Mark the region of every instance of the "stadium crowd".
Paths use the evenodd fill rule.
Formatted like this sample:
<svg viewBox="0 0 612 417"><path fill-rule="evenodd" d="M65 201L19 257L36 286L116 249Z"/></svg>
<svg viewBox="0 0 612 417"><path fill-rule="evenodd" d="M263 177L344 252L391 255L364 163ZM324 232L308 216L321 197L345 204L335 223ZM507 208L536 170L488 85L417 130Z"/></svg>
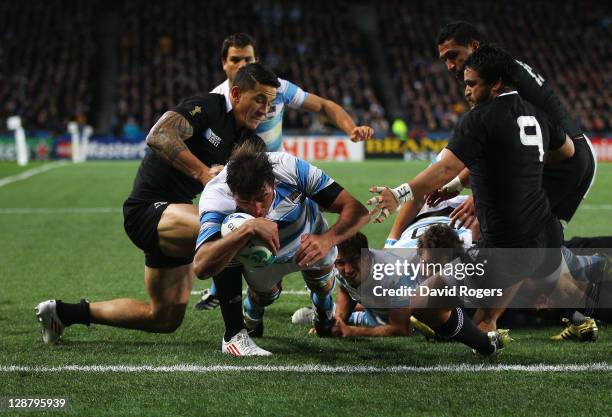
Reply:
<svg viewBox="0 0 612 417"><path fill-rule="evenodd" d="M366 64L366 53L362 40L347 17L338 19L333 16L347 16L345 4L332 5L316 3L307 7L297 3L275 2L262 3L240 2L229 12L221 2L208 2L206 15L199 13L200 3L192 1L181 1L176 4L152 2L133 1L125 3L121 14L123 31L120 42L118 122L121 126L130 117L144 127L151 126L167 108L172 107L180 98L210 90L226 78L221 67L220 46L224 37L235 32L247 32L256 36L261 53L260 60L276 70L279 76L295 83L304 89L330 99L342 105L359 124L376 124L386 130L383 107L375 92ZM289 111L285 122L286 128L317 132L326 131L325 123L309 114Z"/></svg>
<svg viewBox="0 0 612 417"><path fill-rule="evenodd" d="M0 25L2 29L0 48L0 118L4 120L13 115L20 115L29 130L49 130L57 132L64 132L69 121L75 120L83 124L90 121L94 87L91 75L96 51L94 36L94 3L67 1L53 1L52 8L45 2L0 2Z"/></svg>
<svg viewBox="0 0 612 417"><path fill-rule="evenodd" d="M365 34L352 17L354 4L346 1L308 4L279 0L256 2L237 0L229 7L221 1L208 1L204 12L201 2L190 0L172 2L130 0L122 3L117 14L119 21L114 121L114 133L147 131L166 109L172 107L183 97L210 90L224 80L219 49L222 39L232 32L253 33L259 44L260 59L285 79L342 105L359 124L371 125L379 135L387 133L392 118L375 67ZM378 42L383 46L391 76L394 95L400 105L400 116L410 128L431 131L450 130L467 108L462 89L447 73L438 56L435 39L437 28L450 20L463 19L475 22L491 41L503 45L518 58L530 63L556 88L564 104L578 118L588 133L612 132L612 96L609 88L612 71L608 42L612 17L604 4L593 0L563 2L551 15L549 2L490 2L477 0L462 8L447 0L424 2L406 2L391 0L376 5ZM28 130L65 131L66 121L75 120L82 124L94 122L100 106L94 106L101 51L100 21L95 21L102 3L53 0L50 8L48 2L0 3L0 22L3 28L0 46L0 114L3 119L14 114L21 115ZM323 133L331 129L324 121L310 114L288 110L284 127L302 132Z"/></svg>
<svg viewBox="0 0 612 417"><path fill-rule="evenodd" d="M492 2L481 0L470 2L470 7L457 7L456 3L445 0L437 0L426 2L405 2L394 0L381 3L379 23L384 43L387 47L393 80L398 92L405 119L410 123L431 130L450 130L460 115L467 109L462 90L446 72L443 63L439 60L435 42L438 28L452 20L465 20L476 23L491 42L504 46L518 59L534 65L536 70L552 83L562 99L564 106L577 116L586 131L598 133L612 131L612 97L609 87L612 80L612 62L609 58L609 44L612 17L602 4L596 1L565 2L550 13L551 2L543 1L522 2L518 1Z"/></svg>

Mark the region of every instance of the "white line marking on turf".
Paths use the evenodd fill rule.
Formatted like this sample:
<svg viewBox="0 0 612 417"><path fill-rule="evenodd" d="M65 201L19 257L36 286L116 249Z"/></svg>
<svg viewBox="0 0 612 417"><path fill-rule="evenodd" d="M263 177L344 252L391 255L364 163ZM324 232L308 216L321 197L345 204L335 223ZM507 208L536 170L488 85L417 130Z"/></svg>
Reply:
<svg viewBox="0 0 612 417"><path fill-rule="evenodd" d="M612 210L612 204L583 204L579 206L578 210L582 209L589 210Z"/></svg>
<svg viewBox="0 0 612 417"><path fill-rule="evenodd" d="M118 207L91 207L89 208L0 208L0 214L90 214L121 213L122 209Z"/></svg>
<svg viewBox="0 0 612 417"><path fill-rule="evenodd" d="M16 208L0 208L0 215L3 214L106 214L110 213L113 214L122 212L121 207L95 207L73 208L41 208L20 207ZM612 210L612 204L586 205L586 204L579 207L589 210Z"/></svg>
<svg viewBox="0 0 612 417"><path fill-rule="evenodd" d="M46 164L39 167L24 171L18 174L0 179L0 187L16 182L29 178L33 176L50 170L67 164L69 163L66 161L59 161Z"/></svg>
<svg viewBox="0 0 612 417"><path fill-rule="evenodd" d="M283 290L280 295L309 295L308 291L304 290ZM201 295L203 290L195 290L190 292L193 295ZM246 294L246 291L243 291L243 295Z"/></svg>
<svg viewBox="0 0 612 417"><path fill-rule="evenodd" d="M314 364L294 365L254 365L250 366L226 365L214 365L206 366L191 364L185 364L162 366L98 365L27 366L11 365L0 366L0 372L26 372L43 373L66 372L101 373L140 373L144 372L165 373L202 373L225 372L278 372L301 373L343 374L368 373L471 373L494 372L518 372L539 373L562 372L612 372L612 364L602 363L591 363L589 364L564 364L502 365L468 364L423 366L396 366L388 367L366 366L331 366Z"/></svg>

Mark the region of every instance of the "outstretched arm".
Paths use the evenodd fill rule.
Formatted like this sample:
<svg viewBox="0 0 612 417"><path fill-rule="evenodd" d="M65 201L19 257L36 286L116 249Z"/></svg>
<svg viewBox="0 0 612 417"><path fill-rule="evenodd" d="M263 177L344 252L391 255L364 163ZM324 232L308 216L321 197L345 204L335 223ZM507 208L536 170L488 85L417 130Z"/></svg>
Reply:
<svg viewBox="0 0 612 417"><path fill-rule="evenodd" d="M172 111L166 111L152 128L146 138L146 143L155 153L159 155L175 168L186 175L197 180L204 185L210 180L211 174L208 167L189 151L185 141L193 136L194 130L189 121L179 113Z"/></svg>
<svg viewBox="0 0 612 417"><path fill-rule="evenodd" d="M357 233L363 226L369 222L368 210L350 194L346 190L342 190L328 209L328 211L339 214L337 221L331 228L321 235L308 234L303 236L301 244L295 255L295 261L301 268L315 263L326 255L332 247Z"/></svg>
<svg viewBox="0 0 612 417"><path fill-rule="evenodd" d="M424 170L409 182L392 189L385 187L372 187L369 191L381 194L368 200L368 204L377 206L369 214L380 212L375 222L382 222L388 217L390 213L395 211L399 204L413 200L422 201L426 194L438 189L446 184L461 172L465 166L462 161L455 156L450 150L446 149L442 153L441 159Z"/></svg>
<svg viewBox="0 0 612 417"><path fill-rule="evenodd" d="M346 133L349 137L351 141L355 142L364 141L371 138L374 132L372 128L368 126L356 126L350 116L341 106L330 100L325 99L313 94L309 93L301 107L308 111L316 113L326 117L335 126Z"/></svg>
<svg viewBox="0 0 612 417"><path fill-rule="evenodd" d="M397 336L409 336L411 309L409 308L403 308L401 309L394 309L390 314L388 324L372 327L351 326L338 319L335 326L337 333L343 337L374 337Z"/></svg>

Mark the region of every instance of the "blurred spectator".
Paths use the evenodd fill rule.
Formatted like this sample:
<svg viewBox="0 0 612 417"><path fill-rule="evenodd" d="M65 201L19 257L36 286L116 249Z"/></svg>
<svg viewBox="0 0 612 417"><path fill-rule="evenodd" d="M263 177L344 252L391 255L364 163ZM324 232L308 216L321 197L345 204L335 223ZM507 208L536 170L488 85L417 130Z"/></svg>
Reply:
<svg viewBox="0 0 612 417"><path fill-rule="evenodd" d="M609 87L612 80L612 61L610 57L610 44L612 25L611 12L607 3L594 0L555 2L544 0L491 2L487 0L473 0L459 4L449 0L432 0L425 2L409 2L398 0L380 2L379 10L381 35L386 46L394 82L399 92L404 115L409 124L432 130L448 130L454 125L459 115L467 110L461 86L450 75L439 60L436 41L438 31L446 23L456 20L466 20L478 26L491 42L499 44L533 67L558 90L559 95L569 112L579 119L586 131L595 133L612 131L611 117L612 93Z"/></svg>
<svg viewBox="0 0 612 417"><path fill-rule="evenodd" d="M26 130L47 130L64 133L68 122L75 120L82 124L91 119L92 89L90 71L95 49L93 38L94 20L94 2L71 0L50 0L46 1L0 2L0 92L0 119L4 120L11 115L20 115Z"/></svg>

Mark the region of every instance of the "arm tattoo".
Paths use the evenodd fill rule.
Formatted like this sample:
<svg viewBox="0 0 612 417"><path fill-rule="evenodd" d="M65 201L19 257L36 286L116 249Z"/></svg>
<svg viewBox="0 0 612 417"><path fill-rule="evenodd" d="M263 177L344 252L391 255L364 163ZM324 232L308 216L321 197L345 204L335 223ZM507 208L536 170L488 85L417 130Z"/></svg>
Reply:
<svg viewBox="0 0 612 417"><path fill-rule="evenodd" d="M177 112L167 111L162 116L152 128L146 138L146 142L152 149L155 152L172 164L180 152L188 149L184 141L194 135L193 128L185 118Z"/></svg>

